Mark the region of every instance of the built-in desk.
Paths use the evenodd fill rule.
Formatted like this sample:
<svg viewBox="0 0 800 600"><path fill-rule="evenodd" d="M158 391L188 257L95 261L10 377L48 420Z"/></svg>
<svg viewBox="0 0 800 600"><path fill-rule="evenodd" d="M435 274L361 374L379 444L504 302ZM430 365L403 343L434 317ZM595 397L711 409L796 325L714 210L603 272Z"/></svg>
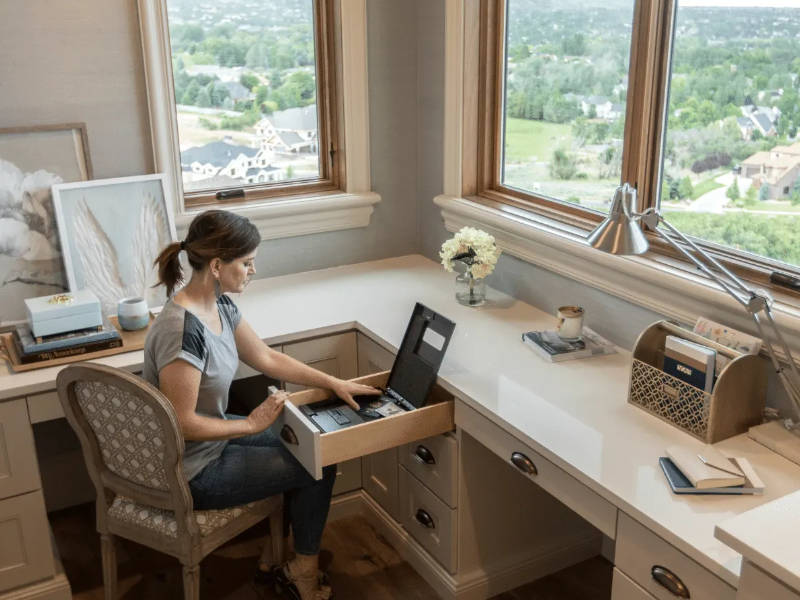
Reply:
<svg viewBox="0 0 800 600"><path fill-rule="evenodd" d="M767 486L764 496L676 496L671 493L656 462L669 444L700 445L695 439L626 403L631 356L626 352L584 360L553 364L544 362L520 343L520 332L553 327L553 317L533 307L489 289L489 302L478 309L458 305L453 298L453 275L444 272L440 265L420 256L408 256L329 269L256 280L235 300L257 334L271 344L355 330L392 352L399 346L414 303L419 301L456 322L456 329L439 375L439 385L455 397L457 434L467 439L465 448L475 440L499 456L515 443L543 462L540 472L551 473L540 485L611 539L617 539L619 591L643 587L642 598L663 596L637 579L636 543L651 546L654 556L687 561L687 569L698 570L697 578L735 593L742 564L742 555L713 536L716 525L800 489L800 468L742 435L719 443L721 450L750 459ZM0 402L23 399L29 415L37 412L37 395L52 391L58 368L11 375L3 365L0 369ZM102 359L105 364L135 370L142 365L141 351ZM460 468L469 471L468 457L462 456ZM703 592L694 593L691 598L703 598ZM519 478L537 479L520 472ZM427 577L438 576L433 568ZM423 561L411 562L419 569Z"/></svg>

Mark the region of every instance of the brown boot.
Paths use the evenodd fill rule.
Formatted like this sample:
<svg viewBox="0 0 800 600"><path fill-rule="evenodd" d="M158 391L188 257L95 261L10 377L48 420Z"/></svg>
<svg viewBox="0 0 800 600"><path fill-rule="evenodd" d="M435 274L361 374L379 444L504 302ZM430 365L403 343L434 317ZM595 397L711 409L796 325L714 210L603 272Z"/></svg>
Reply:
<svg viewBox="0 0 800 600"><path fill-rule="evenodd" d="M331 600L333 596L330 586L320 584L317 555L310 556L306 555L297 555L293 560L277 568L275 572L275 580L276 590L280 593L284 591L288 592L293 600Z"/></svg>

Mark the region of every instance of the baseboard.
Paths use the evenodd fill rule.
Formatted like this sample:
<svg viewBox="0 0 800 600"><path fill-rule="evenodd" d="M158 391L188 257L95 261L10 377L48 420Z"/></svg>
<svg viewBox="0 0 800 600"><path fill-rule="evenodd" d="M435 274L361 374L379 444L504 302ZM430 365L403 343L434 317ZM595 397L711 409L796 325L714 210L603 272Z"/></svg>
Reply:
<svg viewBox="0 0 800 600"><path fill-rule="evenodd" d="M331 522L351 516L363 514L364 510L363 505L363 495L365 495L362 489L350 492L333 497L331 503L328 517L328 521Z"/></svg>
<svg viewBox="0 0 800 600"><path fill-rule="evenodd" d="M548 553L529 557L506 566L496 566L488 571L477 569L467 573L451 574L441 565L371 497L363 489L360 493L361 513L412 567L436 592L441 598L449 600L484 600L549 574L597 555L600 545L599 534L573 541Z"/></svg>

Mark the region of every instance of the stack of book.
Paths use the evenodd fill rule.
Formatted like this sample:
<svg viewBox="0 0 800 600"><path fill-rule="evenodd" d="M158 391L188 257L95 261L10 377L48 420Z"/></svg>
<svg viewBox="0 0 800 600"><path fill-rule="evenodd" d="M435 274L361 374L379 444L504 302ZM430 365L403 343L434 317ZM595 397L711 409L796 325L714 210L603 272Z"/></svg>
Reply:
<svg viewBox="0 0 800 600"><path fill-rule="evenodd" d="M611 354L616 352L616 348L611 342L604 338L588 327L583 327L582 336L580 340L565 340L559 337L556 331L530 331L522 334L522 341L537 354L544 359L553 362L583 358L599 355Z"/></svg>
<svg viewBox="0 0 800 600"><path fill-rule="evenodd" d="M109 322L104 322L101 329L95 327L42 337L40 342L35 340L29 327L25 326L18 327L14 333L13 340L21 365L90 353L122 346L122 340L118 331Z"/></svg>
<svg viewBox="0 0 800 600"><path fill-rule="evenodd" d="M700 452L681 446L673 446L666 449L667 457L658 458L660 465L673 492L677 494L763 494L764 484L757 475L748 460L741 457L729 458L711 446L706 446Z"/></svg>

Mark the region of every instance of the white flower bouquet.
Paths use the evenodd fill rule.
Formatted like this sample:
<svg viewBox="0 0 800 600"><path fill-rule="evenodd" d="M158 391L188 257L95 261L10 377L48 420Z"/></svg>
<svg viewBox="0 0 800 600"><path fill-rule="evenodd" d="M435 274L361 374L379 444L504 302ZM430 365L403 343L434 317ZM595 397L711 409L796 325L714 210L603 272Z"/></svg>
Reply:
<svg viewBox="0 0 800 600"><path fill-rule="evenodd" d="M450 239L444 242L439 253L442 264L448 272L453 272L453 262L460 261L465 265L468 273L476 279L482 279L489 275L494 269L501 252L496 246L494 237L478 228L464 227Z"/></svg>

